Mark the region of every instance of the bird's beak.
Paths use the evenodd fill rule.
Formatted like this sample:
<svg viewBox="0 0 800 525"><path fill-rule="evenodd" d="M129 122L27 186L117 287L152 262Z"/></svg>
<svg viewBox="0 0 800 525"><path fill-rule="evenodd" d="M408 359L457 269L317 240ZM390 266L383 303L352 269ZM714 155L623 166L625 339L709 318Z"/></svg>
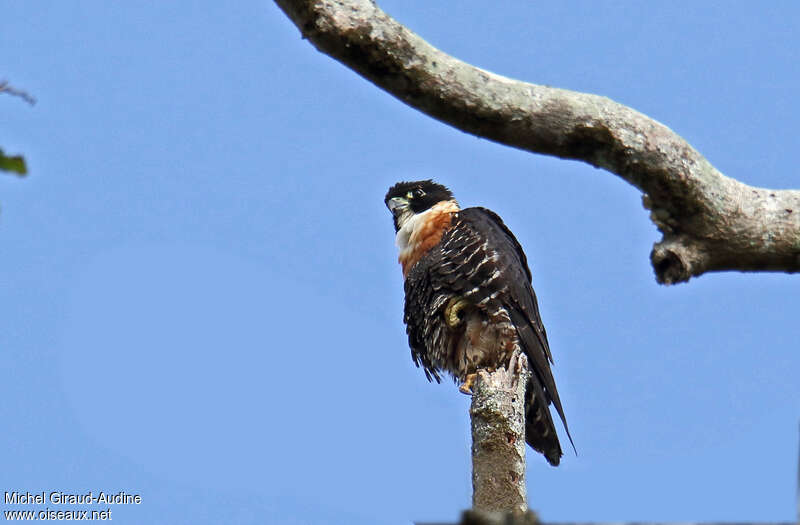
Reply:
<svg viewBox="0 0 800 525"><path fill-rule="evenodd" d="M399 197L395 197L390 199L386 204L388 208L392 213L392 214L396 214L401 211L408 208L409 204L407 200Z"/></svg>

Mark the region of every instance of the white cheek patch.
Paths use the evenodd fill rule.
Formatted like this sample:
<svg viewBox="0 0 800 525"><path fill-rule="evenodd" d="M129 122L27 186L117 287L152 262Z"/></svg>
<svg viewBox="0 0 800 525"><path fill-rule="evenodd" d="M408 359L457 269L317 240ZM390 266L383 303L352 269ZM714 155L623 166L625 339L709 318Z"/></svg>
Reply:
<svg viewBox="0 0 800 525"><path fill-rule="evenodd" d="M419 239L415 239L415 235L424 223L428 221L431 217L444 213L453 213L460 210L458 203L454 199L447 201L441 201L423 212L416 214L409 210L399 217L398 222L400 228L397 232L396 237L396 244L401 256L407 255L414 250Z"/></svg>
<svg viewBox="0 0 800 525"><path fill-rule="evenodd" d="M399 221L400 227L396 235L396 245L401 254L412 248L411 243L411 238L415 230L425 221L427 216L431 213L431 208L421 213L417 214L410 212L400 217Z"/></svg>
<svg viewBox="0 0 800 525"><path fill-rule="evenodd" d="M396 245L399 251L403 251L408 248L410 242L410 238L411 232L401 228L396 235Z"/></svg>

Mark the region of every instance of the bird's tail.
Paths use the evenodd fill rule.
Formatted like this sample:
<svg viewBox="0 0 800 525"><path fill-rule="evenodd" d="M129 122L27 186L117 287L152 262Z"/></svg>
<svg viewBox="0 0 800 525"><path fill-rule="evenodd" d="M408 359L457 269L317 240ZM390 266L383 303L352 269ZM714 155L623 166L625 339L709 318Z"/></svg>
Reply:
<svg viewBox="0 0 800 525"><path fill-rule="evenodd" d="M558 465L563 454L549 408L547 399L541 384L533 373L526 387L525 420L525 430L526 442L535 450L543 454L549 463L554 466Z"/></svg>

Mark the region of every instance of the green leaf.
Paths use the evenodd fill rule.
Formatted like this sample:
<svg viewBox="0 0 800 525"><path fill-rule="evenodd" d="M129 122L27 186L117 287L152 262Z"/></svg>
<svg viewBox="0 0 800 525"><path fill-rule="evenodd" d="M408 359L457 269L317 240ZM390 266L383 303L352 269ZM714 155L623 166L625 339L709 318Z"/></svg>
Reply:
<svg viewBox="0 0 800 525"><path fill-rule="evenodd" d="M0 148L0 171L8 171L22 176L27 174L27 167L23 157L19 155L11 156L6 156Z"/></svg>

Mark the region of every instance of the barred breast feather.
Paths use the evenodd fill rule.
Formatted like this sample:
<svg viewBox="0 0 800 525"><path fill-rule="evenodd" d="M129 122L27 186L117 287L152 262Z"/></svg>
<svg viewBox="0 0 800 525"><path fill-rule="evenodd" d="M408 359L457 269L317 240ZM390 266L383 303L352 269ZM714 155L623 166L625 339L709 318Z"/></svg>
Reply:
<svg viewBox="0 0 800 525"><path fill-rule="evenodd" d="M513 351L519 348L527 357L533 373L526 389L526 441L556 466L562 453L549 408L550 402L554 405L569 436L569 432L550 366L552 359L545 330L541 320L526 258L518 241L495 213L484 208L475 207L453 212L438 243L419 256L408 269L404 268L406 297L404 318L414 362L423 368L428 379L439 381L442 373L447 372L460 382L479 368L492 369L507 365Z"/></svg>

